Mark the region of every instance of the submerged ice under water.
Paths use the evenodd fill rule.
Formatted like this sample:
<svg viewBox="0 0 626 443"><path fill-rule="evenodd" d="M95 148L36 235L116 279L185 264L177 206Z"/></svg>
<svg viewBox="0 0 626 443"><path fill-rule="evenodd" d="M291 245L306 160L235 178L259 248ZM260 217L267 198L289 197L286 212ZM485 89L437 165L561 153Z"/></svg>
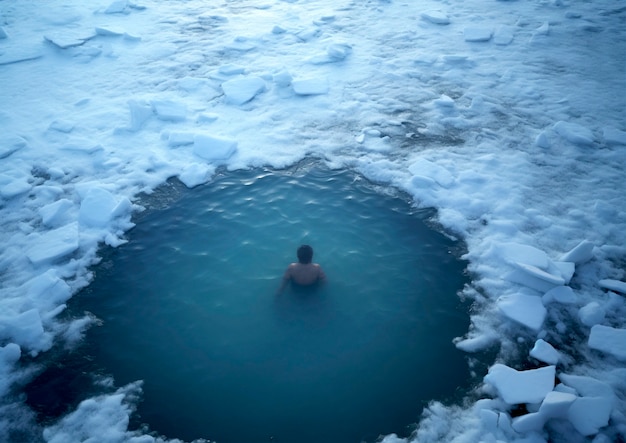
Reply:
<svg viewBox="0 0 626 443"><path fill-rule="evenodd" d="M148 211L129 235L130 243L109 252L95 270L96 280L73 301L76 313L87 309L104 322L89 332L83 352L92 355L105 374L113 374L118 385L144 379L144 400L138 408L139 420L166 436L188 439L203 437L225 442L266 441L373 441L378 435L389 433L408 434L426 402L434 399L449 400L469 383L469 373L463 355L451 342L468 329L468 315L457 294L466 281L459 243L426 225L433 211L412 208L404 196L383 194L373 184L350 172L314 168L304 171L275 172L254 170L221 175L209 185L181 194L164 209ZM328 284L314 291L276 293L282 273L301 243L311 243L329 279Z"/></svg>

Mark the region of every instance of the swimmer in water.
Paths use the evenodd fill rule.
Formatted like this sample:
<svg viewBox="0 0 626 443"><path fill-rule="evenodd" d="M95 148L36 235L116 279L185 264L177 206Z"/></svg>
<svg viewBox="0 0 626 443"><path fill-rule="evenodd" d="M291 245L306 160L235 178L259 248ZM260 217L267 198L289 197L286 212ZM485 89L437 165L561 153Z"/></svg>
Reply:
<svg viewBox="0 0 626 443"><path fill-rule="evenodd" d="M280 295L290 281L294 284L302 286L310 286L319 282L321 283L326 281L326 276L320 265L316 263L312 263L313 253L312 247L308 245L301 245L297 251L298 263L291 263L285 272L280 286L276 293Z"/></svg>

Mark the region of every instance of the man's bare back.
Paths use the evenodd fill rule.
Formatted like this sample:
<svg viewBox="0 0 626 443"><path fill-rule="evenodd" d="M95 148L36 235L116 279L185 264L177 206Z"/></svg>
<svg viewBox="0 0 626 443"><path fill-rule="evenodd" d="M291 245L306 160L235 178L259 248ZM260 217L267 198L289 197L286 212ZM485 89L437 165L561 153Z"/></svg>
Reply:
<svg viewBox="0 0 626 443"><path fill-rule="evenodd" d="M316 263L312 263L313 251L311 247L307 245L302 245L297 252L299 262L290 264L285 272L283 276L282 281L277 293L280 294L290 282L294 283L301 286L310 286L319 282L326 282L326 276L320 265Z"/></svg>
<svg viewBox="0 0 626 443"><path fill-rule="evenodd" d="M283 279L291 280L293 282L300 285L310 285L319 281L323 281L326 277L320 265L315 263L301 264L303 263L291 263L285 273Z"/></svg>

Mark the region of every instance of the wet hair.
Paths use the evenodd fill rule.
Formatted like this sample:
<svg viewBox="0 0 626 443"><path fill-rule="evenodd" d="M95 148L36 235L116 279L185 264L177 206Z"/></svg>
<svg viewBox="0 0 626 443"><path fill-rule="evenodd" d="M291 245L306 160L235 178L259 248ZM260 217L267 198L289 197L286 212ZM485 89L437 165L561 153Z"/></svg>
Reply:
<svg viewBox="0 0 626 443"><path fill-rule="evenodd" d="M313 255L313 250L311 246L307 245L302 245L298 248L297 252L297 256L300 263L305 264L311 263Z"/></svg>

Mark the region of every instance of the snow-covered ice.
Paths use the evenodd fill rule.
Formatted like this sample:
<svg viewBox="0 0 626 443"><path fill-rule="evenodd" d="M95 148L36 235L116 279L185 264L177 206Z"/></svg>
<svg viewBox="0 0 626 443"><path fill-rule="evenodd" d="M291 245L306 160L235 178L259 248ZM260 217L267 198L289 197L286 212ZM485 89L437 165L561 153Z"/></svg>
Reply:
<svg viewBox="0 0 626 443"><path fill-rule="evenodd" d="M526 403L541 403L548 394L554 389L555 367L551 366L523 371L518 371L505 365L500 364L496 364L489 369L489 373L485 377L485 381L495 387L499 394L505 402L511 405Z"/></svg>
<svg viewBox="0 0 626 443"><path fill-rule="evenodd" d="M623 361L626 361L626 329L620 329L598 324L592 326L588 341L589 347L610 354Z"/></svg>
<svg viewBox="0 0 626 443"><path fill-rule="evenodd" d="M559 360L559 354L557 350L543 339L538 339L535 343L534 347L530 350L530 356L531 356L541 361L551 365L556 365Z"/></svg>
<svg viewBox="0 0 626 443"><path fill-rule="evenodd" d="M457 347L478 360L487 348L497 353L486 365L488 373L462 405L429 404L413 437L385 436L382 441L582 441L583 436L617 442L626 438L624 382L626 295L626 211L624 177L626 166L626 63L626 11L617 0L497 2L317 1L186 2L68 1L60 2L2 2L0 36L0 241L0 441L17 434L53 442L107 438L111 441L156 442L157 438L127 429L142 384L110 387L43 429L21 398L21 391L42 357L54 345L77 340L92 321L88 316L70 321L59 315L72 295L89 283L102 243L116 246L125 241L139 193L150 192L174 176L190 188L210 181L217 168L288 167L309 156L336 168L352 168L374 182L407 192L416 206L437 208L437 220L450 235L464 239L472 282L462 295L473 302L467 335L454 340ZM510 407L530 402L528 413L511 419Z"/></svg>

